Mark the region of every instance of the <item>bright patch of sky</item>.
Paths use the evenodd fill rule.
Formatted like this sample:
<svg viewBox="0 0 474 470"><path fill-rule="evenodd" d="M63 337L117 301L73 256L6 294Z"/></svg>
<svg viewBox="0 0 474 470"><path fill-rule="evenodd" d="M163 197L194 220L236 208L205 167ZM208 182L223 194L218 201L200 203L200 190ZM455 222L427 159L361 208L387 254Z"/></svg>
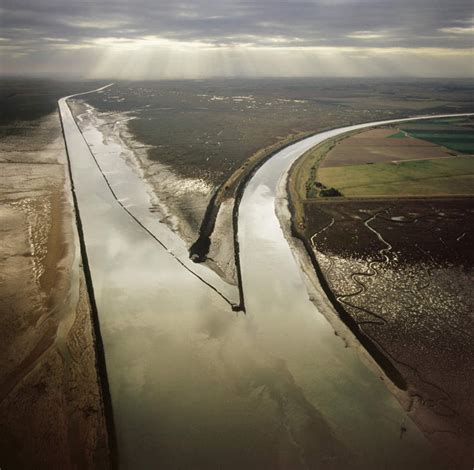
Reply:
<svg viewBox="0 0 474 470"><path fill-rule="evenodd" d="M139 0L2 0L0 11L0 73L5 74L38 74L127 78L198 78L208 76L426 76L474 76L474 9L472 0L251 0L197 0L193 1Z"/></svg>

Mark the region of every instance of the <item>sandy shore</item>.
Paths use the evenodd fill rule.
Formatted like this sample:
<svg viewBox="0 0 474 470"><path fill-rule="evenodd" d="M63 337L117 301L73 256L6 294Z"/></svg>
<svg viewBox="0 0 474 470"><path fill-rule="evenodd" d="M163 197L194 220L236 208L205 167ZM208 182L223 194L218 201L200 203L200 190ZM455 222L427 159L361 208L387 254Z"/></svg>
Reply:
<svg viewBox="0 0 474 470"><path fill-rule="evenodd" d="M110 463L106 425L96 366L96 357L89 301L82 270L71 201L64 145L57 113L53 113L37 121L13 124L16 132L0 140L0 165L2 169L0 184L0 227L2 238L0 249L0 329L2 336L0 347L0 466L7 468L108 468Z"/></svg>

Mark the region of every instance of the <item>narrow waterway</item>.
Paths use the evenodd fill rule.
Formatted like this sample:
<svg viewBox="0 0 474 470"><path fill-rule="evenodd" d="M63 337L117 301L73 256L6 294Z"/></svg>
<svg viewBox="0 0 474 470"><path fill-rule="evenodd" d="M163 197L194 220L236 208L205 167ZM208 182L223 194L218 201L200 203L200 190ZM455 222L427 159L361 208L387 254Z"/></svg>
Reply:
<svg viewBox="0 0 474 470"><path fill-rule="evenodd" d="M276 185L292 161L324 136L312 137L282 151L260 168L248 185L240 207L239 236L247 315L232 312L228 303L179 262L169 248L174 242L172 238L165 249L125 210L107 184L74 120L65 100L59 102L101 326L116 429L120 467L130 469L171 468L253 468L257 469L338 468L434 468L428 444L380 380L334 332L325 319L310 302L298 268L281 230L274 210ZM108 162L107 171L123 175L123 197L134 194L139 180L126 175L122 162Z"/></svg>

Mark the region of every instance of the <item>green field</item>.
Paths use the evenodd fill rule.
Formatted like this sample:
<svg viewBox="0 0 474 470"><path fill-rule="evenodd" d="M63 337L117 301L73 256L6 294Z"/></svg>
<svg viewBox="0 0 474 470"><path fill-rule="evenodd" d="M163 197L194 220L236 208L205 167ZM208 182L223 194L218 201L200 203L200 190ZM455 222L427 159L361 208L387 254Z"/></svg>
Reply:
<svg viewBox="0 0 474 470"><path fill-rule="evenodd" d="M404 131L400 131L396 133L389 136L389 138L393 138L400 139L406 138L406 133Z"/></svg>
<svg viewBox="0 0 474 470"><path fill-rule="evenodd" d="M346 197L405 196L468 195L474 195L474 156L469 156L440 159L420 160L392 163L386 163L366 164L341 167L320 168L317 177L318 182L329 188L335 188Z"/></svg>
<svg viewBox="0 0 474 470"><path fill-rule="evenodd" d="M415 121L401 127L402 131L407 132L411 137L428 141L445 147L460 153L470 154L474 153L474 122L470 117L462 118L427 121ZM393 138L402 137L399 133L389 136Z"/></svg>

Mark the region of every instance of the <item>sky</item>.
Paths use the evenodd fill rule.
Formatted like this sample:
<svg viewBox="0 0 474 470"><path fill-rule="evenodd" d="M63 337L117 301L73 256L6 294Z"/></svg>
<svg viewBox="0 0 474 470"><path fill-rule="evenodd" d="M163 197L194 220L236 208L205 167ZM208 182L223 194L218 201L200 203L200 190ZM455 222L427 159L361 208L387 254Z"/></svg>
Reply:
<svg viewBox="0 0 474 470"><path fill-rule="evenodd" d="M188 1L154 0L0 0L0 75L40 75L62 77L134 79L263 76L352 76L474 77L474 2L470 0L203 0Z"/></svg>

